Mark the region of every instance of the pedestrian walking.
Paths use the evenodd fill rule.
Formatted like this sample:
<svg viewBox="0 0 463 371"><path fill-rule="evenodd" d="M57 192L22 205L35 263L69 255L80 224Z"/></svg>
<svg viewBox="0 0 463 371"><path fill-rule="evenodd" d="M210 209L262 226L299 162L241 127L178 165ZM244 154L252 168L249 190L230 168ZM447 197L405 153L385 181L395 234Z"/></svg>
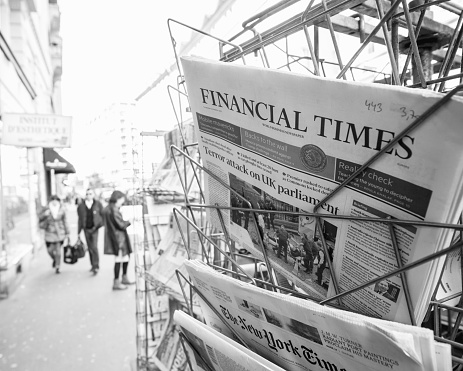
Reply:
<svg viewBox="0 0 463 371"><path fill-rule="evenodd" d="M244 216L245 220L244 225L244 229L248 230L249 220L249 216L250 212L246 210L244 210ZM246 209L250 209L252 207L250 207L248 202L245 201L247 200L245 197L245 200L242 200L242 204L241 207ZM243 193L243 197L244 199L244 195Z"/></svg>
<svg viewBox="0 0 463 371"><path fill-rule="evenodd" d="M325 270L326 264L326 259L325 254L322 247L320 243L317 243L318 251L318 267L316 273L317 278L317 282L319 285L323 285L322 279L324 270Z"/></svg>
<svg viewBox="0 0 463 371"><path fill-rule="evenodd" d="M39 216L39 225L41 229L44 229L45 233L45 241L48 253L53 260L52 267L55 268L55 273L60 274L61 252L62 246L69 237L69 228L67 223L65 210L61 203L60 197L52 195L47 207L42 212Z"/></svg>
<svg viewBox="0 0 463 371"><path fill-rule="evenodd" d="M87 244L91 267L90 271L94 274L97 274L99 270L99 263L98 240L99 228L103 227L103 219L102 215L103 207L101 203L97 200L95 200L95 193L90 187L86 192L85 200L79 204L77 208L78 220L78 237L83 229Z"/></svg>
<svg viewBox="0 0 463 371"><path fill-rule="evenodd" d="M306 234L302 233L302 243L305 254L304 258L305 272L311 274L313 271L313 263L314 257L313 253L314 249L316 249L315 243L308 238Z"/></svg>
<svg viewBox="0 0 463 371"><path fill-rule="evenodd" d="M274 221L275 215L275 213L268 213L268 229L270 229L270 224L273 229L275 229ZM276 209L276 208L273 202L269 199L267 199L265 208L268 210L275 211Z"/></svg>
<svg viewBox="0 0 463 371"><path fill-rule="evenodd" d="M280 258L281 254L282 251L284 255L284 259L285 263L288 263L287 258L288 243L288 239L289 235L285 228L283 224L280 227L277 232L278 242L278 247L277 258Z"/></svg>
<svg viewBox="0 0 463 371"><path fill-rule="evenodd" d="M112 193L107 206L103 209L103 217L105 229L104 250L104 254L115 256L114 279L113 290L120 290L127 289L127 285L133 284L135 282L130 282L127 276L127 272L130 256L132 250L127 230L131 223L123 219L120 209L125 200L125 194L117 190ZM122 263L122 281L120 278L120 273L121 265Z"/></svg>

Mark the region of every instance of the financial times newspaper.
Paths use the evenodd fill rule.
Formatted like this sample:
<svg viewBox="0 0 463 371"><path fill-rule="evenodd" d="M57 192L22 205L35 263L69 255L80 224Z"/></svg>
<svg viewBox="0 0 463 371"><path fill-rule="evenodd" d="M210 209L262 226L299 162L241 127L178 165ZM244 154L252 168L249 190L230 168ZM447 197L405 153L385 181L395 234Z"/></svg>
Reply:
<svg viewBox="0 0 463 371"><path fill-rule="evenodd" d="M407 135L345 188L321 206L323 236L327 242L328 253L322 249L320 231L316 231L314 218L274 213L267 211L314 212L314 207L421 114L443 96L428 90L417 90L328 79L188 57L182 59L189 98L198 135L200 153L205 167L251 203L253 209L260 209L257 226L246 210L233 210L223 214L231 237L258 258L264 257L258 241L258 233L262 235L270 262L289 282L316 298L322 299L336 295L328 265L330 259L341 292L385 274L397 268L388 226L384 224L333 219L337 216L390 218L447 223L455 223L461 210L463 156L459 151L463 142L463 101L457 97ZM400 277L393 277L343 298L343 305L352 310L376 317L407 323L411 322L405 299L404 288ZM453 232L449 230L396 225L395 232L404 265L448 246ZM415 316L419 324L423 318L443 265L443 258L414 269L407 274ZM205 181L207 204L241 208L247 205L210 176ZM213 210L209 218L220 227L217 215Z"/></svg>
<svg viewBox="0 0 463 371"><path fill-rule="evenodd" d="M176 311L174 315L174 319L189 342L186 344L189 361L194 371L207 371L211 370L220 371L236 370L249 371L283 371L283 369L237 343L211 328L180 311ZM188 348L195 348L195 352ZM205 367L204 363L208 364Z"/></svg>
<svg viewBox="0 0 463 371"><path fill-rule="evenodd" d="M334 371L373 370L437 370L434 336L432 330L382 320L322 306L313 302L266 290L221 274L200 261L190 261L185 263L189 274L196 288L202 293L209 304L221 315L220 319L204 301L201 305L207 325L232 338L234 334L224 323L232 327L250 349L287 370L330 370Z"/></svg>

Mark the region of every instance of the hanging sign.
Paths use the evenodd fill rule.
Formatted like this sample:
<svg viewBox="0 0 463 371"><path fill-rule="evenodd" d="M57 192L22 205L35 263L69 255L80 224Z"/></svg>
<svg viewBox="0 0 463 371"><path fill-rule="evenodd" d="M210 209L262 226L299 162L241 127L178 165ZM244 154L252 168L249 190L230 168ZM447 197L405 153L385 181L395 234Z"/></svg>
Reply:
<svg viewBox="0 0 463 371"><path fill-rule="evenodd" d="M4 113L2 116L3 125L2 138L2 144L25 147L68 148L71 146L71 131L72 117L68 116L39 114Z"/></svg>

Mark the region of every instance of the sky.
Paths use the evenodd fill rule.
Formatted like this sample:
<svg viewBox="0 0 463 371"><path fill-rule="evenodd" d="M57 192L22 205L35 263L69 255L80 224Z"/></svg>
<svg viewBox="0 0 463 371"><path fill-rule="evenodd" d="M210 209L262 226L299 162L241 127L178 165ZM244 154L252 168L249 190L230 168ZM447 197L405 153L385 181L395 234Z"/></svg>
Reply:
<svg viewBox="0 0 463 371"><path fill-rule="evenodd" d="M73 117L73 147L62 152L83 174L97 148L90 148L84 153L82 145L92 133L85 130L85 125L112 103L133 101L167 68L174 63L175 59L166 19L172 18L200 28L205 16L216 8L218 0L202 0L199 8L197 1L173 0L162 2L151 0L58 0L61 13L60 35L63 41L62 114ZM189 32L182 31L183 35L177 35L185 40L189 40ZM154 125L143 130L156 130ZM160 103L163 109L168 108L165 103ZM176 121L172 120L171 129L175 126ZM163 145L162 153L157 161L161 161L163 154ZM149 105L155 106L157 102L153 101Z"/></svg>
<svg viewBox="0 0 463 371"><path fill-rule="evenodd" d="M63 41L63 64L62 87L63 114L73 116L77 120L90 118L113 102L134 100L172 62L174 58L167 25L167 18L187 20L189 24L200 26L206 10L216 7L217 0L202 0L200 8L195 1L174 0L162 2L151 0L60 0L59 4L61 15L61 34Z"/></svg>
<svg viewBox="0 0 463 371"><path fill-rule="evenodd" d="M167 23L168 17L196 28L201 29L206 16L212 15L220 0L203 0L199 2L188 0L173 0L161 2L154 0L58 0L61 16L60 34L62 38L63 49L62 100L62 115L73 116L73 129L72 148L64 150L62 154L74 165L79 172L91 167L92 152L99 149L81 145L92 135L91 131L84 129L88 123L112 103L133 101L167 69L176 61ZM146 96L138 103L138 119L143 131L168 130L172 129L178 124L165 85L156 88L160 91ZM225 21L220 22L221 30L215 30L221 38L235 27L240 27L242 21L273 0L259 0L251 4L244 0L236 0L239 17L229 24ZM179 47L190 39L192 32L186 28L173 24L172 33ZM158 146L159 152L154 162L160 162L164 154L164 146ZM218 51L216 40L213 48Z"/></svg>

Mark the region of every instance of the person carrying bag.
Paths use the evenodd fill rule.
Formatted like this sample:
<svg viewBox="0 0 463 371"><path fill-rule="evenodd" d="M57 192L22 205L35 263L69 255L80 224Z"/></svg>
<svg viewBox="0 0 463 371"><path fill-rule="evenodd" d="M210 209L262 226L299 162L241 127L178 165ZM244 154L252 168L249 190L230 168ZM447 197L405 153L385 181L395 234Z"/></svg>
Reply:
<svg viewBox="0 0 463 371"><path fill-rule="evenodd" d="M48 253L53 260L52 267L55 268L55 273L60 274L61 252L64 243L69 237L69 229L64 208L59 197L55 195L52 195L48 205L39 216L39 227L45 231L45 241Z"/></svg>

